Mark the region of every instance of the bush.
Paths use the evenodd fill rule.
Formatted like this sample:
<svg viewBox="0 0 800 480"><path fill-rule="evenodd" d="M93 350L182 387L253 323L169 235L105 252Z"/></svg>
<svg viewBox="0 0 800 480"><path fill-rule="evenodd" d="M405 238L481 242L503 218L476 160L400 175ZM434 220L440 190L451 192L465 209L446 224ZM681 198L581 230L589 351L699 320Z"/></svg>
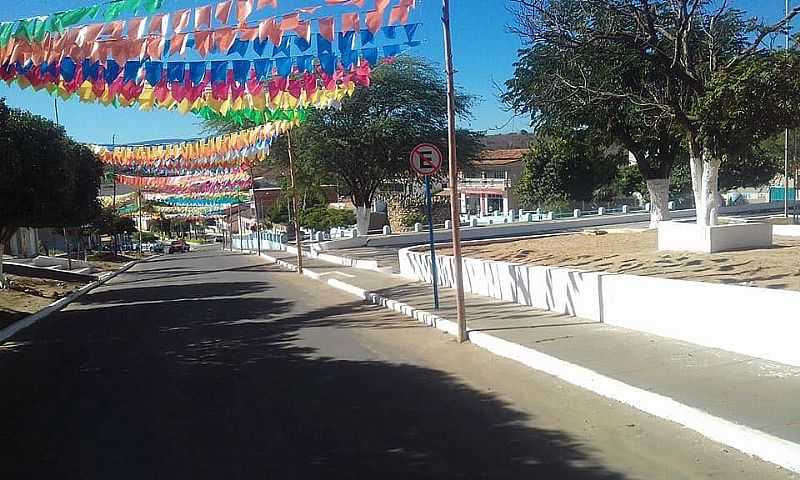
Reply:
<svg viewBox="0 0 800 480"><path fill-rule="evenodd" d="M324 231L336 227L343 227L352 225L356 223L355 213L349 210L319 207L303 211L300 217L302 226L319 231Z"/></svg>

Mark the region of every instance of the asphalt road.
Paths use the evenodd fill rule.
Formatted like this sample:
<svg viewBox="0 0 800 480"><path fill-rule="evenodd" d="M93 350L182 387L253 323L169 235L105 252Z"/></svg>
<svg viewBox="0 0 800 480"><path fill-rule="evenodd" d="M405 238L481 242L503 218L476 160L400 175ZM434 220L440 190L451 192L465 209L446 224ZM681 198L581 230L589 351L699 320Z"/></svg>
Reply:
<svg viewBox="0 0 800 480"><path fill-rule="evenodd" d="M255 257L208 250L182 255L171 255L140 265L57 314L0 345L0 477L4 479L410 479L414 478L577 479L792 478L786 472L708 441L698 435L493 356L472 346L455 344L450 337L349 298L318 283L275 269Z"/></svg>

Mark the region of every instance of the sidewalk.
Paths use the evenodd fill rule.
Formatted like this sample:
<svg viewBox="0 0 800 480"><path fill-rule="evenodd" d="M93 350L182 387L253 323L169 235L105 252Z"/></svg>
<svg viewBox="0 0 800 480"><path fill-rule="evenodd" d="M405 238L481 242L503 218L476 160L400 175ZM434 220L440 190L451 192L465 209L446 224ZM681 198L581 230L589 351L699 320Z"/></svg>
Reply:
<svg viewBox="0 0 800 480"><path fill-rule="evenodd" d="M516 304L468 294L466 298L467 321L473 344L481 334L489 334L492 344L510 342L511 347L528 351L526 355L547 366L542 368L527 361L523 363L658 416L681 423L714 439L796 471L800 471L800 408L796 405L800 390L800 367L792 367L764 360L535 309ZM432 287L396 276L335 265L306 257L303 266L322 276L320 280L334 279L433 314ZM454 290L440 289L441 309L434 313L444 319L455 320ZM294 264L297 258L284 252L268 252L270 256ZM504 356L521 359L495 351Z"/></svg>

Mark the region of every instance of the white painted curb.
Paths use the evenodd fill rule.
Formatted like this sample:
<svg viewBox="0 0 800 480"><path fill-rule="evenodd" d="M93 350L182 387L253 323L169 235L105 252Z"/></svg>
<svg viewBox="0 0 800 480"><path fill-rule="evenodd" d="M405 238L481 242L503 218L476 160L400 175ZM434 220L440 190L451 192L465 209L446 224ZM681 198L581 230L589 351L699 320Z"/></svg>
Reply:
<svg viewBox="0 0 800 480"><path fill-rule="evenodd" d="M468 336L471 343L496 355L516 361L532 369L546 373L569 383L630 406L659 418L671 421L695 431L712 440L735 448L743 452L800 474L800 445L752 428L731 422L678 402L673 399L616 380L580 366L480 331L469 331ZM411 318L454 336L458 333L456 323L404 303L398 302L335 279L323 280L332 287ZM294 265L262 253L262 257L288 270L297 271ZM304 268L304 275L320 281L320 274Z"/></svg>
<svg viewBox="0 0 800 480"><path fill-rule="evenodd" d="M0 344L22 330L29 327L53 313L59 311L64 308L72 302L94 289L100 286L139 263L151 260L158 256L154 256L143 260L135 260L127 263L119 270L101 275L97 281L89 283L65 297L54 302L39 311L13 323L0 330Z"/></svg>

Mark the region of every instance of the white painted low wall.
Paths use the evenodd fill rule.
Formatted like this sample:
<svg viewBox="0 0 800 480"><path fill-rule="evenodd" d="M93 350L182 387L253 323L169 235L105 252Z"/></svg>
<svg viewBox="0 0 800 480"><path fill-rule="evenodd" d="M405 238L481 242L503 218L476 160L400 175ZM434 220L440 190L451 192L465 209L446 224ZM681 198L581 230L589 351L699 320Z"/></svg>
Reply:
<svg viewBox="0 0 800 480"><path fill-rule="evenodd" d="M800 366L800 349L797 345L800 334L800 320L792 312L800 311L800 292L767 289L619 274L580 271L568 268L537 266L464 258L463 263L466 292L477 294L618 326L793 365ZM399 251L401 275L419 281L431 283L430 256L411 247ZM440 286L453 287L453 257L437 255Z"/></svg>
<svg viewBox="0 0 800 480"><path fill-rule="evenodd" d="M63 269L68 269L70 262L69 258L42 256L38 256L33 259L33 265L40 267L57 267ZM80 260L72 259L71 264L73 269L78 269L91 268L91 264Z"/></svg>
<svg viewBox="0 0 800 480"><path fill-rule="evenodd" d="M693 222L663 221L658 224L658 249L664 251L684 251L708 253L747 249L768 248L772 246L773 229L771 224L763 223L735 223L711 226L699 226Z"/></svg>
<svg viewBox="0 0 800 480"><path fill-rule="evenodd" d="M800 225L773 225L773 235L778 236L800 237Z"/></svg>

